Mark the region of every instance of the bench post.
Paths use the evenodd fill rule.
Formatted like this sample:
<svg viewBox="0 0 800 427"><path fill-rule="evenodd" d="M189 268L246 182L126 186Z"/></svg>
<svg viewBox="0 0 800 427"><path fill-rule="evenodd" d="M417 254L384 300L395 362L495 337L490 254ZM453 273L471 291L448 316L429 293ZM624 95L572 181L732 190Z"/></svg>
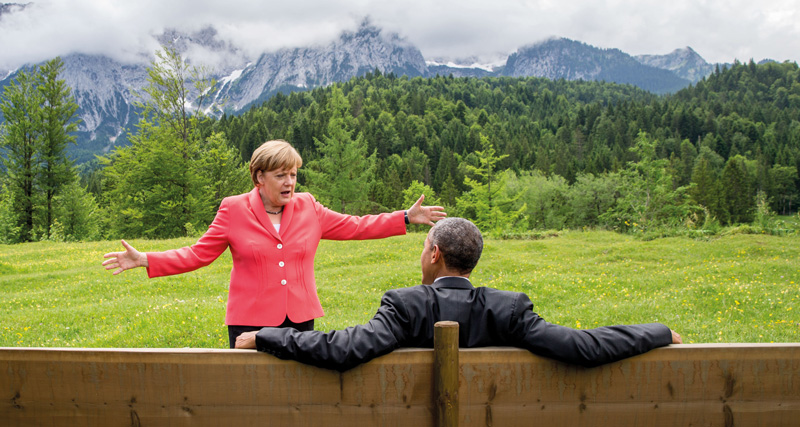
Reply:
<svg viewBox="0 0 800 427"><path fill-rule="evenodd" d="M458 425L459 413L459 399L458 395L459 385L459 353L458 349L459 335L459 323L452 321L440 321L435 324L434 337L434 393L436 413L436 425L442 427L454 427Z"/></svg>

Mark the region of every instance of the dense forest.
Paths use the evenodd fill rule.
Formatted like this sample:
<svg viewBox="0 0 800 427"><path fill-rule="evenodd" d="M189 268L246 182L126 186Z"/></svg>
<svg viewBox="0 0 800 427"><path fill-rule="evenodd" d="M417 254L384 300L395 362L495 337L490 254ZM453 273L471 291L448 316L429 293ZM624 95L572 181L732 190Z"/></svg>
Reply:
<svg viewBox="0 0 800 427"><path fill-rule="evenodd" d="M144 112L129 145L81 168L82 197L94 196L93 211L100 225L83 236L63 234L72 239L112 237L168 237L201 232L211 220L222 197L252 188L245 167L254 149L270 138L291 141L305 159L297 185L300 191L310 191L328 207L345 213L360 214L406 208L424 191L427 204L445 204L450 215L467 216L489 233L508 235L546 229L601 227L627 232L660 232L679 229L708 233L725 226L754 223L776 213L786 215L796 212L800 185L800 72L796 63L751 63L718 69L698 84L664 97L629 86L599 82L494 77L478 78L409 78L376 71L343 83L299 93L280 94L240 115L225 115L218 119L195 115L178 120L182 129L166 125L181 114L164 105L143 105ZM12 216L10 189L0 204L0 229Z"/></svg>
<svg viewBox="0 0 800 427"><path fill-rule="evenodd" d="M757 65L752 62L717 71L706 79L671 96L659 97L629 86L595 82L573 82L531 78L409 78L372 73L335 87L276 97L240 116L220 118L211 128L224 133L246 161L261 141L283 137L296 145L308 162L320 157L320 143L328 132L333 97L344 95L348 118L343 122L351 134L364 136L368 154L375 153L375 183L368 198L382 209L403 208L403 191L415 180L431 187L445 205L456 206L457 198L470 189L466 182L468 165L478 166L482 135L489 139L499 158L496 171L512 171L516 182L538 183L537 187L561 187L552 197L566 198L567 187L590 185L615 186L603 179L617 180L617 175L643 159L635 144L643 131L654 146L653 162L663 161L664 172L672 179L672 192L684 187L695 207L703 207L724 224L751 221L757 206L756 196L762 191L772 210L784 214L796 211L800 157L800 73L795 63ZM561 215L555 222L543 220L542 200L535 200L527 206L528 228L608 225L575 213ZM622 195L617 188L609 194L609 203Z"/></svg>

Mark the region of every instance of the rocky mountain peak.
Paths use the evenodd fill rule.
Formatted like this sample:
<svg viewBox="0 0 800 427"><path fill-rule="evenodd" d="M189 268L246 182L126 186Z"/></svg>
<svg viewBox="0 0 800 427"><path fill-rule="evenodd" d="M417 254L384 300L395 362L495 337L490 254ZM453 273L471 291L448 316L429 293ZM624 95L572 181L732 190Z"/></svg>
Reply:
<svg viewBox="0 0 800 427"><path fill-rule="evenodd" d="M381 37L382 29L374 25L371 21L369 17L363 19L355 32L345 31L341 34L340 39L344 41L346 39L355 37L362 38L370 38Z"/></svg>
<svg viewBox="0 0 800 427"><path fill-rule="evenodd" d="M664 69L643 64L618 49L602 49L580 42L564 38L553 38L541 42L523 47L509 57L502 74L513 77L532 76L554 79L579 80L593 80L635 85L646 90L658 93L672 92L686 86L689 82Z"/></svg>
<svg viewBox="0 0 800 427"><path fill-rule="evenodd" d="M677 75L694 83L713 72L713 66L707 62L689 46L677 49L666 55L639 55L634 58L643 64L658 68L669 70L673 72Z"/></svg>
<svg viewBox="0 0 800 427"><path fill-rule="evenodd" d="M377 69L384 73L394 72L399 75L420 76L425 74L427 70L423 56L416 47L395 33L388 33L364 20L356 31L342 33L340 37L326 46L315 46L303 48L288 48L262 54L255 63L249 65L242 70L236 70L231 74L236 76L235 81L222 87L218 99L225 99L225 109L240 110L248 106L262 101L280 91L303 90L310 88L329 85L335 82L345 81L351 78Z"/></svg>

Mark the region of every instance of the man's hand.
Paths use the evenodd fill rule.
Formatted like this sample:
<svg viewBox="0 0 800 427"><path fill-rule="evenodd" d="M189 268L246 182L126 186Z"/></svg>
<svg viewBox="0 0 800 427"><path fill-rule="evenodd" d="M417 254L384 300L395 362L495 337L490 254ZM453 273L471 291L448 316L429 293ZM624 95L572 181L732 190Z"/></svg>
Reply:
<svg viewBox="0 0 800 427"><path fill-rule="evenodd" d="M682 340L681 336L677 333L675 331L671 330L672 338L672 344L682 344ZM237 340L237 346L238 344L238 338Z"/></svg>
<svg viewBox="0 0 800 427"><path fill-rule="evenodd" d="M256 349L256 334L260 331L252 331L243 333L236 338L235 345L235 349Z"/></svg>

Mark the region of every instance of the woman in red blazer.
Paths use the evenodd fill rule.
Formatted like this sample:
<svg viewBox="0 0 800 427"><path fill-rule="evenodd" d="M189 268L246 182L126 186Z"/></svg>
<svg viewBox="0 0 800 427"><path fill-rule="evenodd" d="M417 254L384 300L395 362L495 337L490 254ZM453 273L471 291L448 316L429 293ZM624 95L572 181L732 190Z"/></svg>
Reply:
<svg viewBox="0 0 800 427"><path fill-rule="evenodd" d="M359 217L341 214L330 210L318 203L310 193L294 193L298 169L302 164L302 159L295 149L286 141L268 141L254 151L250 164L250 172L255 188L248 193L225 198L207 232L192 246L161 252L141 253L122 240L125 251L105 254L103 264L107 270L115 269L113 275L134 267L146 267L149 278L189 272L209 264L227 249L231 250L233 262L225 322L228 326L230 347L234 347L236 337L242 333L266 327L293 327L299 330L313 330L313 319L324 315L317 294L313 267L315 255L320 239L341 240L374 239L404 234L408 223L431 225L446 216L441 207L422 207L423 195L409 210Z"/></svg>

